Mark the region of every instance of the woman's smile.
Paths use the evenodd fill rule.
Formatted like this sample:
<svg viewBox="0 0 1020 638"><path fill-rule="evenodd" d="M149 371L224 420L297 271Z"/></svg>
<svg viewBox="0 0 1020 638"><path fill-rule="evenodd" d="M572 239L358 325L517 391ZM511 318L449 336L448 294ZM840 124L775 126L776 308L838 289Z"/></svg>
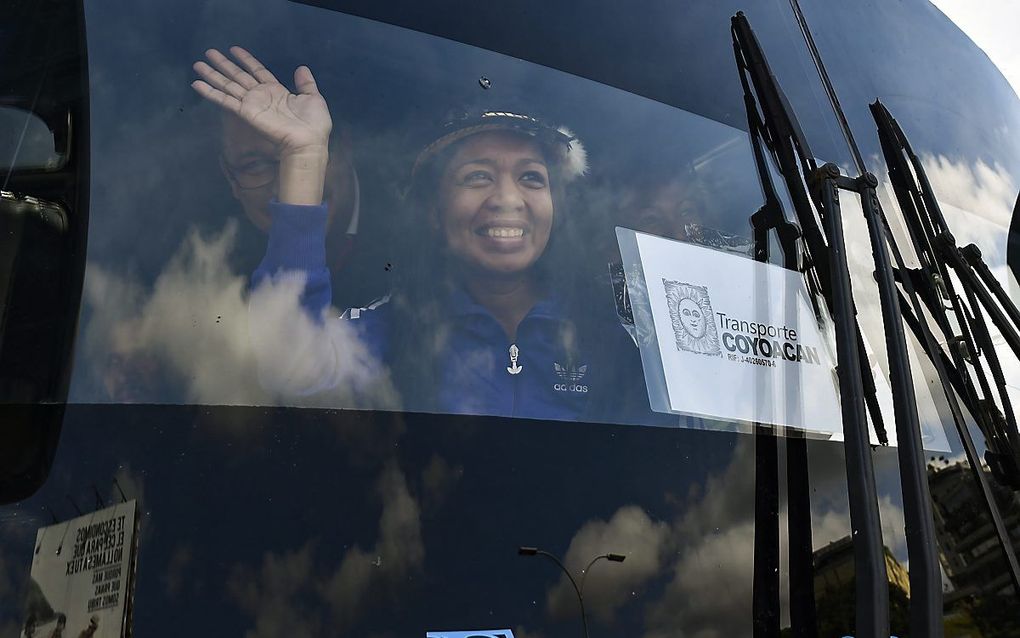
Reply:
<svg viewBox="0 0 1020 638"><path fill-rule="evenodd" d="M553 209L548 170L544 156L539 146L532 138L510 131L493 131L474 135L466 139L454 153L442 175L436 222L441 228L448 252L476 272L495 274L523 274L541 257L547 245L552 227Z"/></svg>
<svg viewBox="0 0 1020 638"><path fill-rule="evenodd" d="M476 233L484 237L499 239L517 239L522 238L526 231L522 228L508 227L490 227L479 228Z"/></svg>

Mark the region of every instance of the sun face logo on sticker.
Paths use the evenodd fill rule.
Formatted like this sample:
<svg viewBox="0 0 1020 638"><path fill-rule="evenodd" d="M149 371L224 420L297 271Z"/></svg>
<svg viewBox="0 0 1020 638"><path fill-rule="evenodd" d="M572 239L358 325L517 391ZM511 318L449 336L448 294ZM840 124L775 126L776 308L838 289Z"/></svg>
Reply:
<svg viewBox="0 0 1020 638"><path fill-rule="evenodd" d="M663 283L677 349L712 356L722 356L717 332L713 319L713 312L707 287L663 279Z"/></svg>

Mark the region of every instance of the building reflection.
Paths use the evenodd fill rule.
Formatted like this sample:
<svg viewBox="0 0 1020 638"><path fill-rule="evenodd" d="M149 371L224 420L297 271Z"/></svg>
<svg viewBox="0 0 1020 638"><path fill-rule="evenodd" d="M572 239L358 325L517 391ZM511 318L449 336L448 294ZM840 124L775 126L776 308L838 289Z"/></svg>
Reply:
<svg viewBox="0 0 1020 638"><path fill-rule="evenodd" d="M853 543L849 535L813 552L815 572L814 585L816 598L820 600L834 592L838 591L854 581L854 566ZM886 570L890 586L899 589L907 599L910 595L909 576L906 567L892 555L889 549L885 547Z"/></svg>
<svg viewBox="0 0 1020 638"><path fill-rule="evenodd" d="M946 638L1020 638L1020 614L1008 571L991 519L982 504L983 500L966 462L951 462L941 458L931 464L928 471L940 557L944 575L944 629ZM853 635L855 607L853 542L849 535L813 551L814 583L818 622L818 635ZM891 634L901 636L908 635L910 590L908 569L886 548L884 553L889 583ZM1016 550L1020 552L1020 495L992 481L991 486ZM791 630L785 629L782 636L792 635Z"/></svg>
<svg viewBox="0 0 1020 638"><path fill-rule="evenodd" d="M848 535L814 551L814 589L816 601L819 636L842 635L853 635L855 616L855 582L853 539ZM909 628L909 599L910 595L909 576L907 569L892 553L888 548L883 548L889 585L890 609L890 627L893 635L906 636Z"/></svg>
<svg viewBox="0 0 1020 638"><path fill-rule="evenodd" d="M1011 585L1008 568L978 486L972 479L968 462L951 463L941 459L929 465L929 481L941 561L946 579L944 603L947 636L1020 637L1020 609ZM1020 496L994 481L989 482L1016 551L1020 551Z"/></svg>

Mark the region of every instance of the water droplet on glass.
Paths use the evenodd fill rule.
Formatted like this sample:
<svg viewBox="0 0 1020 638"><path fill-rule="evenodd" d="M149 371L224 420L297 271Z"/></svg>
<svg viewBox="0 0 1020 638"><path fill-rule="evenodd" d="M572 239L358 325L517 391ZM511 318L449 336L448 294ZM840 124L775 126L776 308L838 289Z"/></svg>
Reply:
<svg viewBox="0 0 1020 638"><path fill-rule="evenodd" d="M487 89L491 88L491 82L488 78L484 76L478 79L479 84L483 89Z"/></svg>

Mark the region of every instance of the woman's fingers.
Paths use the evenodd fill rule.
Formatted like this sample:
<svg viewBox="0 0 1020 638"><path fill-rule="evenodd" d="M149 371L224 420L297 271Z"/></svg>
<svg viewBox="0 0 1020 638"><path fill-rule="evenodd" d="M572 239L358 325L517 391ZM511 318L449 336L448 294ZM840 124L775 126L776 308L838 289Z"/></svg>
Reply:
<svg viewBox="0 0 1020 638"><path fill-rule="evenodd" d="M247 89L237 82L225 76L214 68L204 62L200 61L194 64L193 68L198 75L207 83L213 87L229 95L241 100L247 92Z"/></svg>
<svg viewBox="0 0 1020 638"><path fill-rule="evenodd" d="M296 87L299 93L307 95L319 95L316 82L309 68L302 65L295 70L294 78Z"/></svg>
<svg viewBox="0 0 1020 638"><path fill-rule="evenodd" d="M209 49L205 52L207 58L220 73L241 85L246 89L251 89L258 85L259 81L254 77L245 71L216 49Z"/></svg>
<svg viewBox="0 0 1020 638"><path fill-rule="evenodd" d="M261 64L253 55L243 48L238 46L234 46L229 49L231 53L254 78L260 82L267 83L278 83L278 81L272 73Z"/></svg>
<svg viewBox="0 0 1020 638"><path fill-rule="evenodd" d="M220 106L225 109L234 113L240 113L241 104L238 99L219 90L202 80L195 80L191 85L196 92L205 99Z"/></svg>

